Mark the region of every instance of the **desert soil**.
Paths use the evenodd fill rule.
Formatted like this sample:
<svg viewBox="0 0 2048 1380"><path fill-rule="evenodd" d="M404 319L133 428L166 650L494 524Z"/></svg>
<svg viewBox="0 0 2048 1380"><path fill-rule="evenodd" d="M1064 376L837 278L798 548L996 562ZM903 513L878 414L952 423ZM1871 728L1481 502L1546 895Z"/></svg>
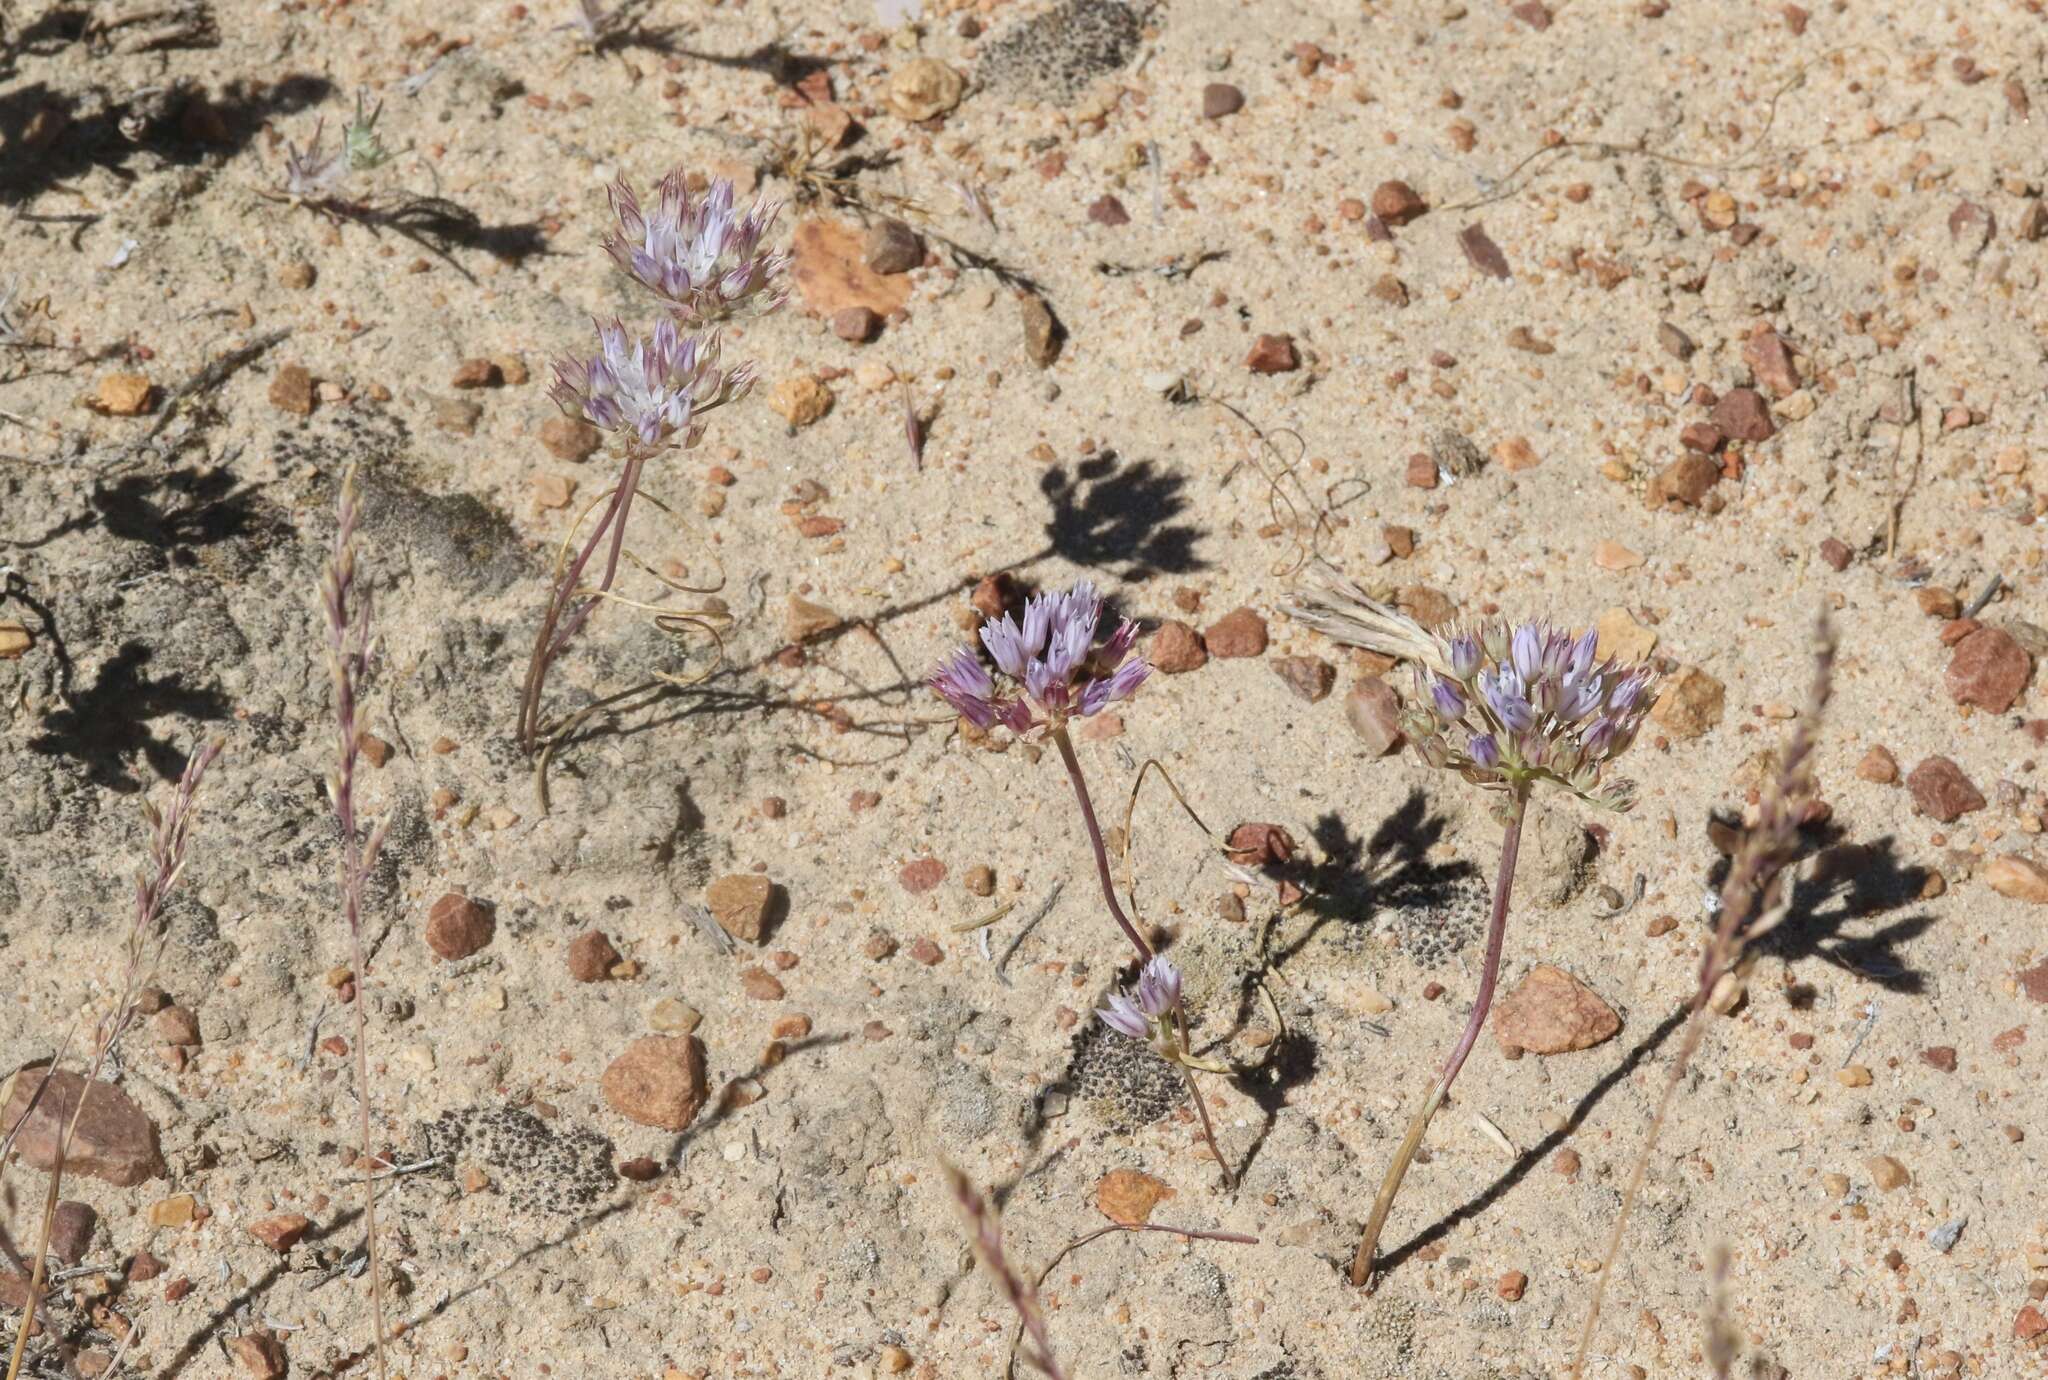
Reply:
<svg viewBox="0 0 2048 1380"><path fill-rule="evenodd" d="M161 1140L141 1183L67 1175L69 1235L35 1374L97 1374L133 1327L122 1368L146 1376L369 1374L350 998L367 1003L382 1186L394 1373L414 1377L1000 1376L1014 1315L970 1254L941 1170L950 1162L1000 1200L1011 1257L1032 1274L1116 1211L1258 1244L1117 1232L1060 1259L1043 1283L1053 1347L1073 1376L1493 1377L1562 1375L1699 960L1724 832L1755 801L1806 693L1816 616L1831 615L1843 648L1817 766L1825 803L1793 907L1688 1076L1615 1274L1589 1376L1706 1376L1711 1325L1731 1329L1742 1376L2043 1375L2048 907L2043 515L2048 513L2048 85L2040 4L1234 3L865 6L661 0L583 43L567 3L9 4L0 34L0 934L9 981L0 1068L41 1061L114 990L144 822L199 742L222 737L150 1005L108 1074ZM1544 798L1508 930L1505 990L1552 964L1522 1006L1564 993L1564 1053L1524 1053L1497 1021L1434 1126L1386 1236L1394 1261L1370 1296L1342 1276L1381 1169L1472 1001L1499 831L1475 790L1385 741L1383 663L1309 633L1284 603L1323 560L1425 620L1550 617L1663 666L1673 688L1624 764L1642 797L1627 816ZM727 333L762 385L651 470L624 594L683 620L606 607L553 676L550 714L597 706L547 762L548 807L511 725L554 550L617 469L545 396L551 357L589 348L593 314L651 324L654 306L600 251L614 177L643 188L674 166L780 199L801 285L786 310ZM1175 1084L1091 1027L1123 959L1055 753L963 731L919 682L991 606L1086 576L1177 666L1081 733L1080 753L1144 914L1186 970L1201 1045L1242 1072L1200 1082L1238 1184L1226 1190ZM337 907L331 713L316 592L341 477L357 468L366 503L359 549L381 636L363 806L391 828L369 900L373 959L354 976ZM285 158L351 123L362 91L389 159L319 200L285 194ZM5 1172L9 1235L33 1250L48 1147L29 1144ZM604 1073L632 1047L681 1087L664 1110ZM919 236L907 273L866 267L887 217ZM431 909L451 893L476 901L450 952L428 944Z"/></svg>

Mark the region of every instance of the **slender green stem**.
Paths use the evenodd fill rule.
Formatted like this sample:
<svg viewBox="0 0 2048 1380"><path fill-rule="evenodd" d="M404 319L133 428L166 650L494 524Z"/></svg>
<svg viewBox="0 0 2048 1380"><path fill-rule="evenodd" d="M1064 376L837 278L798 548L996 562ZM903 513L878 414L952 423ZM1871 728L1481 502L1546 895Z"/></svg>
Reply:
<svg viewBox="0 0 2048 1380"><path fill-rule="evenodd" d="M1480 986L1468 1023L1430 1091L1413 1118L1379 1189L1348 1275L1353 1286L1363 1286L1370 1280L1378 1241L1406 1173L1419 1148L1430 1121L1446 1099L1452 1084L1482 1031L1497 986L1510 895L1518 857L1520 836L1526 808L1527 785L1517 783L1511 790L1500 865L1495 888Z"/></svg>
<svg viewBox="0 0 2048 1380"><path fill-rule="evenodd" d="M1134 947L1141 963L1152 959L1153 951L1123 910L1117 899L1107 851L1077 755L1064 724L1056 724L1050 734L1059 751L1076 795L1097 866L1102 891L1110 912Z"/></svg>

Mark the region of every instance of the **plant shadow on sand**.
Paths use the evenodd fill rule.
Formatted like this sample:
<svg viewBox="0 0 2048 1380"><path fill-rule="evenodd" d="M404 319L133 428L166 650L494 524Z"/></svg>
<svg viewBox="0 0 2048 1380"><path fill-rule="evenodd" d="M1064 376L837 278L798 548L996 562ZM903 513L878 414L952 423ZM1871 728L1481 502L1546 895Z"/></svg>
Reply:
<svg viewBox="0 0 2048 1380"><path fill-rule="evenodd" d="M1308 925L1278 950L1269 950L1267 968L1278 968L1297 955L1330 924L1367 925L1382 911L1397 908L1430 908L1442 905L1451 888L1476 870L1466 861L1432 862L1427 855L1446 830L1447 817L1431 812L1426 794L1414 788L1366 839L1355 835L1338 812L1325 812L1311 828L1320 860L1292 859L1263 869L1269 877L1301 888L1301 908L1311 917ZM1289 1029L1275 1041L1257 1068L1239 1071L1233 1085L1260 1108L1263 1121L1237 1167L1239 1179L1248 1173L1293 1091L1313 1078L1320 1064L1314 1040L1305 1030ZM1255 983L1241 989L1232 1034L1249 1019L1258 997ZM1271 946L1278 915L1267 922L1264 944Z"/></svg>
<svg viewBox="0 0 2048 1380"><path fill-rule="evenodd" d="M184 771L188 755L171 740L152 729L151 721L169 714L207 724L229 719L232 705L216 688L187 685L181 676L151 677L145 669L155 653L140 641L129 640L99 669L92 686L44 718L44 731L28 740L29 749L42 755L68 757L81 764L94 784L126 794L145 788L128 772L128 760L138 752L158 778L175 781Z"/></svg>
<svg viewBox="0 0 2048 1380"><path fill-rule="evenodd" d="M1785 966L1787 1002L1798 1009L1811 1004L1815 989L1794 979L1794 970L1805 960L1816 959L1893 992L1911 994L1926 990L1925 974L1909 966L1897 952L1900 946L1928 930L1934 918L1923 913L1895 920L1867 937L1843 933L1852 920L1905 905L1920 896L1927 874L1924 868L1898 862L1894 840L1888 836L1867 844L1846 843L1844 830L1832 824L1805 830L1803 855L1785 920L1758 945L1761 953L1779 958ZM1380 1258L1382 1276L1499 1201L1582 1127L1598 1103L1685 1024L1690 1000L1681 1002L1580 1097L1562 1125L1526 1150L1485 1189ZM1716 891L1728 868L1723 856L1707 874Z"/></svg>
<svg viewBox="0 0 2048 1380"><path fill-rule="evenodd" d="M92 109L86 93L60 91L36 80L0 95L0 205L23 204L47 189L99 168L131 181L127 165L134 155L145 150L176 166L223 160L243 151L264 127L276 119L317 106L333 92L332 82L321 76L291 73L272 82L231 82L211 97L191 82L138 91Z"/></svg>
<svg viewBox="0 0 2048 1380"><path fill-rule="evenodd" d="M590 741L654 731L705 716L795 713L823 719L836 730L886 738L894 744L886 756L900 755L915 730L938 720L939 715L914 716L924 668L907 666L889 645L883 630L897 621L971 592L982 577L1018 576L1053 560L1135 581L1163 573L1191 573L1207 567L1197 550L1203 529L1177 520L1190 506L1184 475L1149 461L1126 462L1106 453L1067 471L1063 466L1048 470L1039 483L1050 505L1043 547L978 576L963 577L930 593L845 622L803 643L804 664L844 681L844 689L829 696L796 697L762 681L762 675L787 658L786 647L720 672L700 686L681 687L659 682L622 695L606 714L595 715L559 743L556 770L573 777L577 768L558 754ZM816 660L813 653L857 633L881 649L894 678L874 685L839 667ZM847 706L873 704L899 712L870 719L855 718Z"/></svg>

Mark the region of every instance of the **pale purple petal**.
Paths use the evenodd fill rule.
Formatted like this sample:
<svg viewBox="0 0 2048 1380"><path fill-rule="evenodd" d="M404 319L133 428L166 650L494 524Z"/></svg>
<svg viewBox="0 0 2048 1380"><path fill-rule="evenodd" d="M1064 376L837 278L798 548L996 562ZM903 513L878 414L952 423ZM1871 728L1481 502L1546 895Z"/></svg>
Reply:
<svg viewBox="0 0 2048 1380"><path fill-rule="evenodd" d="M1151 1017L1161 1017L1171 1012L1178 1006L1181 994L1182 980L1180 972L1168 959L1155 955L1142 967L1136 987L1136 1001L1140 1010Z"/></svg>
<svg viewBox="0 0 2048 1380"><path fill-rule="evenodd" d="M1142 684L1152 669L1149 663L1137 657L1124 662L1108 677L1089 682L1083 689L1079 710L1084 716L1096 713L1109 704L1126 699Z"/></svg>
<svg viewBox="0 0 2048 1380"><path fill-rule="evenodd" d="M1439 677L1434 680L1430 687L1433 704L1439 716L1447 721L1457 721L1466 714L1467 703L1455 685L1449 680Z"/></svg>
<svg viewBox="0 0 2048 1380"><path fill-rule="evenodd" d="M1482 651L1477 637L1468 631L1452 637L1449 646L1449 658L1454 675L1461 681L1469 681L1482 665Z"/></svg>
<svg viewBox="0 0 2048 1380"><path fill-rule="evenodd" d="M1020 632L1018 626L1008 615L985 622L981 630L981 639L1001 670L1013 678L1023 678L1031 651L1029 643L1030 615L1027 607L1024 631Z"/></svg>
<svg viewBox="0 0 2048 1380"><path fill-rule="evenodd" d="M1095 1012L1106 1026L1132 1039L1145 1040L1150 1031L1149 1023L1141 1010L1123 993L1117 992L1109 995L1106 1006Z"/></svg>
<svg viewBox="0 0 2048 1380"><path fill-rule="evenodd" d="M1511 662L1525 683L1533 682L1541 672L1544 654L1544 641L1540 625L1530 623L1515 627L1511 639Z"/></svg>
<svg viewBox="0 0 2048 1380"><path fill-rule="evenodd" d="M1139 631L1138 626L1133 620L1124 619L1098 652L1098 664L1113 666L1120 664L1133 647Z"/></svg>
<svg viewBox="0 0 2048 1380"><path fill-rule="evenodd" d="M990 701L994 683L971 651L963 648L936 669L927 680L930 688L977 728L987 729L997 720L997 706Z"/></svg>
<svg viewBox="0 0 2048 1380"><path fill-rule="evenodd" d="M1059 596L1049 593L1042 593L1032 597L1027 601L1023 619L1022 647L1027 656L1036 657L1044 651L1051 628L1053 612Z"/></svg>

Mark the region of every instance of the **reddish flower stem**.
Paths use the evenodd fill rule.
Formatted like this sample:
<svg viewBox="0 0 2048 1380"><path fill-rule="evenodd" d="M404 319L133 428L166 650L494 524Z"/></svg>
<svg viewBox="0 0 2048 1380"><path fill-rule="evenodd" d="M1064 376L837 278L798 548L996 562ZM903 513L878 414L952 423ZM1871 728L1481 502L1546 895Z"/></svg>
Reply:
<svg viewBox="0 0 2048 1380"><path fill-rule="evenodd" d="M1140 964L1153 958L1153 950L1124 912L1117 899L1107 851L1080 765L1065 724L1057 724L1051 730L1051 736L1059 751L1076 795L1097 866L1102 891L1110 912L1136 950Z"/></svg>
<svg viewBox="0 0 2048 1380"><path fill-rule="evenodd" d="M556 581L530 660L524 686L518 725L519 741L528 752L535 751L539 741L541 704L547 672L602 600L598 597L611 589L617 577L629 511L649 452L635 445L629 450L619 483L579 552ZM584 572L607 539L610 546L600 580L578 605L578 592Z"/></svg>
<svg viewBox="0 0 2048 1380"><path fill-rule="evenodd" d="M1510 789L1507 824L1492 906L1481 983L1468 1021L1430 1092L1412 1119L1379 1190L1348 1275L1353 1286L1363 1286L1370 1280L1377 1243L1404 1178L1432 1118L1440 1108L1482 1030L1496 990L1513 879L1516 868L1527 795L1525 784L1514 784Z"/></svg>

